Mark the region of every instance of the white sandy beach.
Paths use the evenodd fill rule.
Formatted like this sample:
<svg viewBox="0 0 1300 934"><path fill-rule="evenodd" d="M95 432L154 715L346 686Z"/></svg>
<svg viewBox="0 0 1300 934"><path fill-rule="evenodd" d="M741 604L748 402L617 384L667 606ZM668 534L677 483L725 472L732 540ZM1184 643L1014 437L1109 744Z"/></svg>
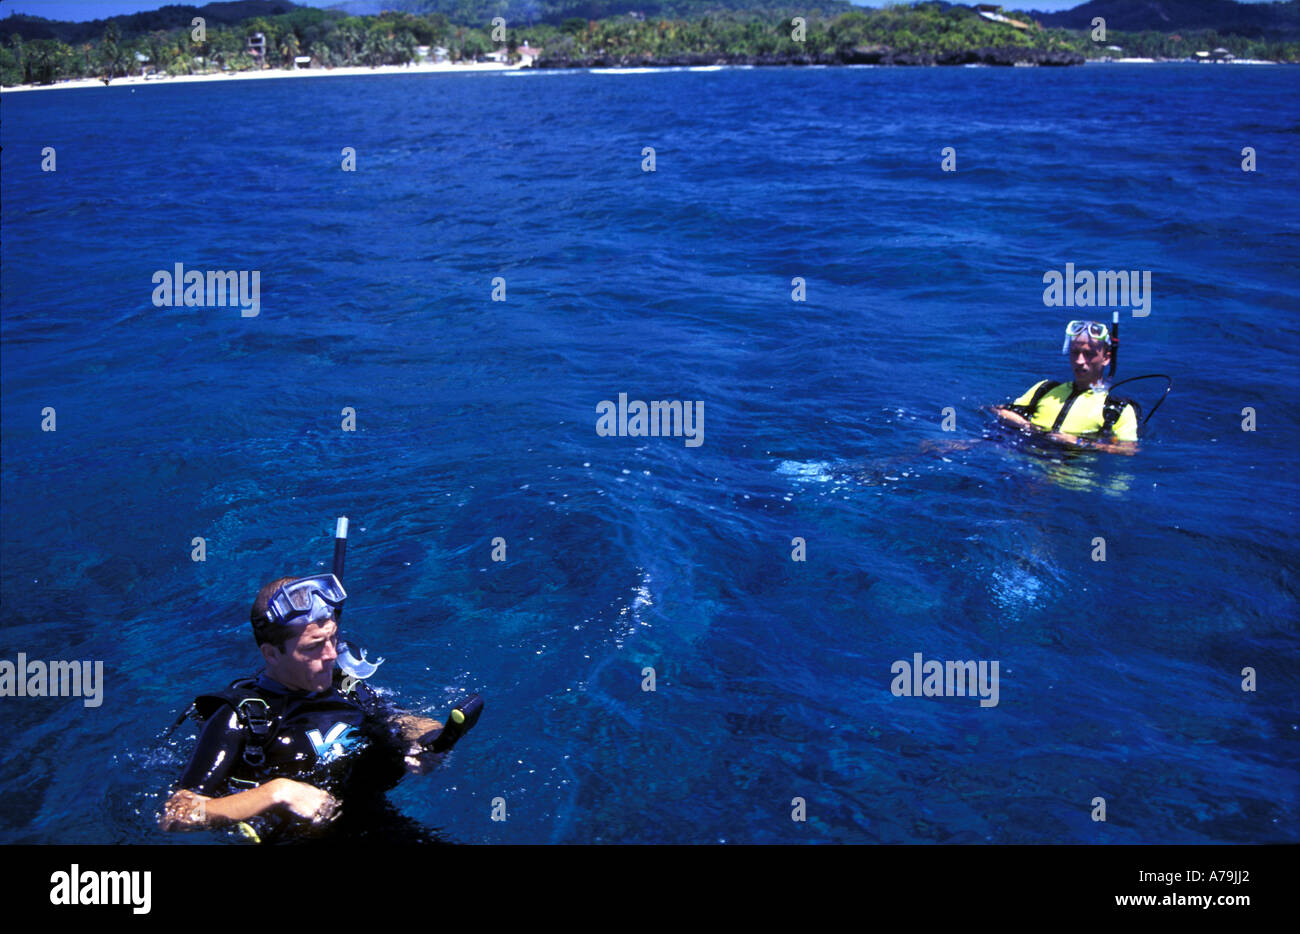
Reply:
<svg viewBox="0 0 1300 934"><path fill-rule="evenodd" d="M133 76L114 79L109 86L97 78L65 80L51 85L22 85L0 89L4 93L75 88L98 88L216 81L226 83L253 80L342 76L397 75L497 72L515 71L528 67L521 65L507 65L494 62L474 63L444 63L412 64L408 66L388 65L374 67L360 66L288 70L279 68L182 76ZM696 71L716 70L725 67L753 68L747 65L733 66L714 65L679 68L618 68L592 69L597 73L644 73L681 70ZM1089 65L1146 63L1159 64L1184 64L1186 60L1161 60L1141 58L1123 58L1114 60L1096 59L1084 62ZM1246 65L1279 64L1271 61L1239 59L1223 62L1197 62L1197 64ZM849 65L848 68L869 68L880 67L874 65ZM830 67L826 66L798 66L803 67ZM551 73L563 73L563 69Z"/></svg>
<svg viewBox="0 0 1300 934"><path fill-rule="evenodd" d="M98 88L216 81L228 83L253 80L292 78L312 78L334 76L398 75L517 71L521 66L491 62L479 63L445 63L418 63L407 66L389 65L374 67L361 66L291 70L281 69L270 69L194 75L148 77L134 76L115 79L107 86L98 78L68 80L49 85L24 85L2 88L3 93L74 88Z"/></svg>

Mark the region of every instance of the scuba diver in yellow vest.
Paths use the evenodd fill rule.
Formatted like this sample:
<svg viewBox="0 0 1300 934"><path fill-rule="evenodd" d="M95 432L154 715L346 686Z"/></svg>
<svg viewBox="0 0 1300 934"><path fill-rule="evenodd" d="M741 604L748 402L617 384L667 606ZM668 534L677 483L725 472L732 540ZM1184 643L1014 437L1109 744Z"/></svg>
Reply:
<svg viewBox="0 0 1300 934"><path fill-rule="evenodd" d="M993 409L1000 418L1017 427L1045 431L1051 439L1078 447L1112 453L1131 455L1137 452L1140 411L1137 402L1111 395L1114 386L1108 387L1103 378L1108 365L1113 376L1118 349L1118 317L1111 326L1095 321L1072 321L1067 325L1062 350L1071 360L1074 379L1069 384L1043 380L1033 386L1013 402Z"/></svg>

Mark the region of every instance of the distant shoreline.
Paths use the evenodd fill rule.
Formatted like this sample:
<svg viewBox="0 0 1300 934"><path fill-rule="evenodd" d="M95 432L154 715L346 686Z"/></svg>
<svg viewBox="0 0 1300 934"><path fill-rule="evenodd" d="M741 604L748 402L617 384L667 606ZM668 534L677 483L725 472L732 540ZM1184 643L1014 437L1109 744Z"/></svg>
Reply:
<svg viewBox="0 0 1300 934"><path fill-rule="evenodd" d="M381 75L405 75L531 71L547 72L590 71L621 73L684 70L716 70L724 68L817 67L1007 67L985 63L964 63L960 65L849 64L837 65L789 63L785 65L775 64L725 63L683 65L673 64L548 64L541 66L506 65L494 62L472 63L445 63L412 65L352 66L292 70L271 69L192 75L148 77L136 76L117 78L107 85L97 78L71 79L48 85L20 85L0 89L0 93L76 89L151 86L208 82L236 83L251 80ZM1090 65L1158 64L1218 65L1280 65L1285 63L1260 60L1235 60L1224 62L1206 62L1177 59L1088 59L1081 64Z"/></svg>
<svg viewBox="0 0 1300 934"><path fill-rule="evenodd" d="M1244 59L1234 59L1227 61L1206 61L1182 59L1123 58L1116 59L1089 59L1084 63L1093 65L1106 64L1185 64L1203 66L1232 65L1280 65L1288 63L1266 60Z"/></svg>
<svg viewBox="0 0 1300 934"><path fill-rule="evenodd" d="M0 89L5 94L16 92L74 89L156 86L205 82L236 83L250 80L377 75L409 75L516 71L521 67L493 62L477 63L453 63L448 62L412 65L354 66L290 70L270 69L190 75L149 77L135 76L116 78L108 85L98 78L71 79L48 85L19 85Z"/></svg>
<svg viewBox="0 0 1300 934"><path fill-rule="evenodd" d="M806 62L757 63L745 60L687 64L674 62L638 63L630 59L625 63L596 64L591 62L577 61L564 64L547 63L534 65L526 70L544 72L582 71L601 72L708 71L730 68L743 69L769 69L785 67L805 69L814 68L946 68L979 68L1038 67L1059 68L1061 65L1027 61L1006 63L970 62L937 63L897 62L840 63ZM1158 59L1132 58L1128 59L1087 59L1077 65L1065 66L1150 64L1167 65L1283 65L1292 63L1265 60L1252 60L1242 59L1223 62L1208 62L1180 59Z"/></svg>

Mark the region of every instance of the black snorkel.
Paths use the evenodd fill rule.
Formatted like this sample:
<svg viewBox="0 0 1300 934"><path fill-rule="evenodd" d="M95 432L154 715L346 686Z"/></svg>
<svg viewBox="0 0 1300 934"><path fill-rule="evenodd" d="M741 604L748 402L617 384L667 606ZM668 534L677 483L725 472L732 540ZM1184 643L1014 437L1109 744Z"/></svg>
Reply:
<svg viewBox="0 0 1300 934"><path fill-rule="evenodd" d="M338 644L338 668L347 676L356 680L364 680L372 676L383 661L383 657L372 663L366 659L365 650L359 649L355 651L348 641L340 638ZM345 515L336 519L332 573L342 583L346 557L348 526L349 520ZM343 605L334 608L334 618L337 624L341 621Z"/></svg>
<svg viewBox="0 0 1300 934"><path fill-rule="evenodd" d="M334 543L333 562L332 571L341 584L343 580L347 545L348 519L345 515L337 518ZM336 622L341 621L344 606L338 606L334 612Z"/></svg>
<svg viewBox="0 0 1300 934"><path fill-rule="evenodd" d="M473 694L450 711L445 726L422 735L417 742L429 751L439 753L448 751L478 722L484 704L479 694ZM374 674L383 658L373 663L366 660L364 649L354 654L352 646L340 638L338 666L346 675L358 680L363 680ZM336 520L332 571L335 576L342 584L345 564L349 520L345 515ZM343 606L335 607L334 618L337 623L341 618Z"/></svg>
<svg viewBox="0 0 1300 934"><path fill-rule="evenodd" d="M1111 333L1112 344L1111 349L1111 358L1108 375L1113 378L1117 369L1118 348L1119 344L1118 335L1120 314L1117 308L1113 313Z"/></svg>

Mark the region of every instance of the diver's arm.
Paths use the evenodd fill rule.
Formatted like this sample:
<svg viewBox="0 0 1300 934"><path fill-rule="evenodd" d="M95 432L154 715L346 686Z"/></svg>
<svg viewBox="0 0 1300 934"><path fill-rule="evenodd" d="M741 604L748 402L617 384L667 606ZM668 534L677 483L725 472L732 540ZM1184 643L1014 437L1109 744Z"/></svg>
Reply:
<svg viewBox="0 0 1300 934"><path fill-rule="evenodd" d="M276 805L274 782L278 780L222 798L206 797L188 789L180 789L173 793L164 806L160 826L164 831L201 829L219 825L224 822L243 820L260 815Z"/></svg>
<svg viewBox="0 0 1300 934"><path fill-rule="evenodd" d="M217 791L226 788L234 765L243 755L244 737L233 708L226 706L215 713L205 722L190 761L178 782L179 788L169 797L159 821L162 830L193 830L254 817L282 804L299 816L314 820L338 805L326 792L304 783L278 778L228 796L216 797Z"/></svg>
<svg viewBox="0 0 1300 934"><path fill-rule="evenodd" d="M1023 393L1020 397L1009 403L991 406L990 410L1001 419L1023 429L1034 428L1030 419L1035 412L1029 407L1035 400L1035 396L1047 381L1040 380Z"/></svg>
<svg viewBox="0 0 1300 934"><path fill-rule="evenodd" d="M443 725L437 721L415 715L399 708L379 695L362 680L355 688L355 698L365 712L368 719L384 724L393 737L414 745L419 738L431 730L438 729Z"/></svg>
<svg viewBox="0 0 1300 934"><path fill-rule="evenodd" d="M1128 456L1135 455L1138 451L1138 446L1135 442L1121 441L1114 442L1089 442L1086 446L1092 449L1114 454L1120 454Z"/></svg>
<svg viewBox="0 0 1300 934"><path fill-rule="evenodd" d="M1058 442L1073 445L1080 448L1130 456L1138 452L1137 443L1129 441L1104 442L1062 432L1049 432L1047 437ZM993 405L992 411L1005 421L1023 429L1036 430L1034 425L1027 418L1007 407Z"/></svg>
<svg viewBox="0 0 1300 934"><path fill-rule="evenodd" d="M997 416L1005 421L1022 428L1027 428L1032 427L1031 423L1028 418L1006 407L999 406L995 406L991 409Z"/></svg>
<svg viewBox="0 0 1300 934"><path fill-rule="evenodd" d="M1083 449L1101 451L1106 453L1121 454L1130 456L1139 452L1136 442L1118 441L1109 443L1061 432L1054 432L1048 435L1053 440L1075 446Z"/></svg>
<svg viewBox="0 0 1300 934"><path fill-rule="evenodd" d="M446 757L446 753L434 753L419 744L419 739L430 731L439 730L443 725L438 721L395 710L389 722L400 738L409 745L403 760L408 774L424 774L442 765Z"/></svg>
<svg viewBox="0 0 1300 934"><path fill-rule="evenodd" d="M366 712L368 722L376 723L398 747L403 756L406 772L413 774L423 774L442 764L446 754L434 753L419 744L419 739L429 732L441 728L442 724L437 721L407 712L384 700L362 681L356 688L356 698Z"/></svg>
<svg viewBox="0 0 1300 934"><path fill-rule="evenodd" d="M402 712L395 712L390 722L404 740L414 743L422 736L431 731L442 728L442 724L438 721Z"/></svg>
<svg viewBox="0 0 1300 934"><path fill-rule="evenodd" d="M259 786L224 797L208 797L187 789L178 789L165 804L159 827L165 831L202 829L258 816L276 807L284 806L297 816L316 822L326 822L338 812L338 802L326 792L314 786L285 778L276 778Z"/></svg>

